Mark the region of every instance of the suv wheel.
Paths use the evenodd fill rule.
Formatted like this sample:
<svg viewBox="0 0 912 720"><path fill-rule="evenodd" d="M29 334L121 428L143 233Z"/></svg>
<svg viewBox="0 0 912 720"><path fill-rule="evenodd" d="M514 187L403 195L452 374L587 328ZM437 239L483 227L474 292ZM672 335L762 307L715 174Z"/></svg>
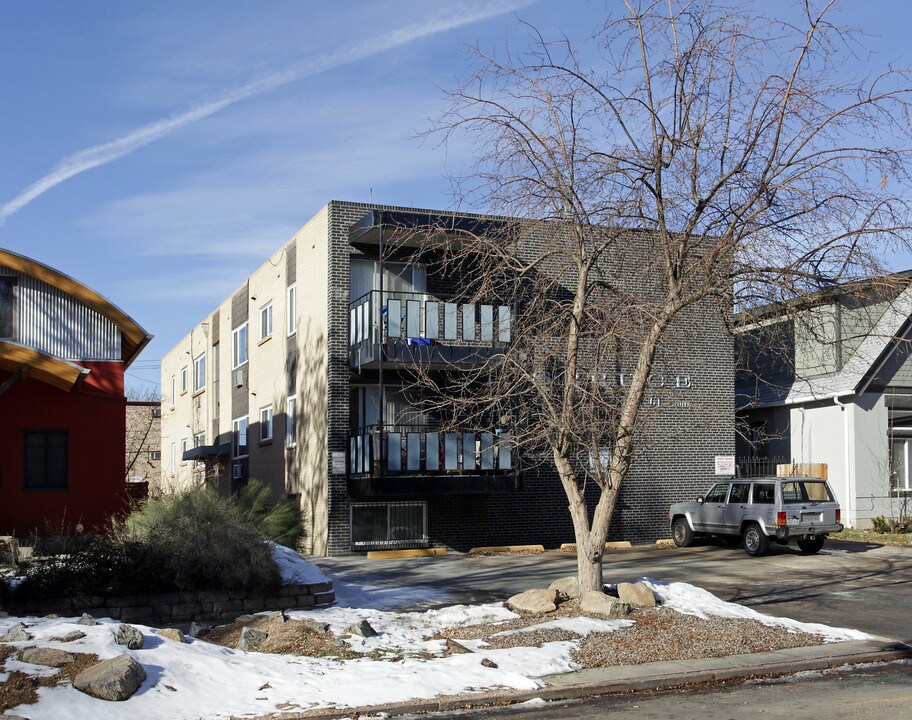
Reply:
<svg viewBox="0 0 912 720"><path fill-rule="evenodd" d="M672 527L672 533L675 544L679 547L689 547L693 542L694 538L694 534L687 523L686 519L680 517L674 520Z"/></svg>
<svg viewBox="0 0 912 720"><path fill-rule="evenodd" d="M813 538L805 538L797 540L797 544L800 550L804 554L814 554L820 551L824 544L826 536L820 535Z"/></svg>
<svg viewBox="0 0 912 720"><path fill-rule="evenodd" d="M743 548L748 555L755 557L761 556L767 551L769 543L769 539L762 531L757 523L751 523L744 528L742 536Z"/></svg>

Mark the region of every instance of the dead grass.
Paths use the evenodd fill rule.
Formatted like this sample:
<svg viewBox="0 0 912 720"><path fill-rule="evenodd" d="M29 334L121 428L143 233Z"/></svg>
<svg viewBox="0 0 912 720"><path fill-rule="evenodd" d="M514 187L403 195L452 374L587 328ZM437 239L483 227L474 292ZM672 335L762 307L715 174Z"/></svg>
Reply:
<svg viewBox="0 0 912 720"><path fill-rule="evenodd" d="M99 662L99 658L95 654L81 653L72 653L76 656L74 662L64 665L54 675L47 677L32 676L20 671L9 672L7 680L0 684L0 713L22 705L35 704L38 700L37 691L39 687L54 687L66 682L72 683L75 677L85 669ZM4 666L7 659L20 651L19 647L0 645L0 669Z"/></svg>

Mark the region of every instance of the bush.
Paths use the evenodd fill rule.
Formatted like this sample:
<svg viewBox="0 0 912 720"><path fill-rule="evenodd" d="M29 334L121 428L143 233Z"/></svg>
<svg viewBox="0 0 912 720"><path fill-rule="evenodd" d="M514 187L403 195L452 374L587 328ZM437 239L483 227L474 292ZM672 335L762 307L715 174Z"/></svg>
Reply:
<svg viewBox="0 0 912 720"><path fill-rule="evenodd" d="M884 516L879 516L872 519L872 527L874 531L879 534L888 534L890 531L890 526L888 522Z"/></svg>
<svg viewBox="0 0 912 720"><path fill-rule="evenodd" d="M141 508L127 518L127 531L143 546L156 549L166 571L178 589L190 589L272 587L280 585L280 577L269 548L260 541L256 525L231 499L220 496L214 489L193 491L180 495L145 502Z"/></svg>
<svg viewBox="0 0 912 720"><path fill-rule="evenodd" d="M82 535L47 538L36 544L32 561L24 580L10 594L20 601L24 599L71 596L82 599L104 594L129 594L170 590L175 588L164 567L160 553L154 548L130 541L114 533L102 535Z"/></svg>
<svg viewBox="0 0 912 720"><path fill-rule="evenodd" d="M302 511L296 501L286 497L275 503L271 503L271 493L268 487L258 480L251 480L237 495L236 503L243 516L255 526L260 537L294 549L298 546L305 533Z"/></svg>

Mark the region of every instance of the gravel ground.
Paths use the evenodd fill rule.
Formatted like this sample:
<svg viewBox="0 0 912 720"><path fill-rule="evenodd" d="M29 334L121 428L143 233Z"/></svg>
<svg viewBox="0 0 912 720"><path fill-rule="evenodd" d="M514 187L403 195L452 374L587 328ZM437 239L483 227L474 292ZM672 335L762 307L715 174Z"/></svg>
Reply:
<svg viewBox="0 0 912 720"><path fill-rule="evenodd" d="M7 680L0 683L0 713L23 704L32 704L38 701L37 689L41 687L53 687L66 680L72 683L73 679L83 670L99 662L99 658L93 654L81 653L74 653L75 661L60 668L57 673L49 677L42 677L32 676L19 671L9 672ZM17 648L10 646L0 646L0 669L2 669L7 658L17 653Z"/></svg>

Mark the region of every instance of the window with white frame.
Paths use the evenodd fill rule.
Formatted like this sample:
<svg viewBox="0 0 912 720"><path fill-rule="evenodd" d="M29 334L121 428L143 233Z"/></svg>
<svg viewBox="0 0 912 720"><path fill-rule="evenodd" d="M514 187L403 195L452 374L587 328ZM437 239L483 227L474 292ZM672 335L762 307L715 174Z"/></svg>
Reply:
<svg viewBox="0 0 912 720"><path fill-rule="evenodd" d="M233 421L233 457L236 458L246 457L248 454L248 417L244 416Z"/></svg>
<svg viewBox="0 0 912 720"><path fill-rule="evenodd" d="M182 366L180 373L180 388L182 394L188 392L189 382L189 366Z"/></svg>
<svg viewBox="0 0 912 720"><path fill-rule="evenodd" d="M287 328L287 335L290 336L296 333L297 324L296 301L296 284L292 284L287 289L287 306L286 310Z"/></svg>
<svg viewBox="0 0 912 720"><path fill-rule="evenodd" d="M201 432L194 434L194 448L202 447L205 443L205 432Z"/></svg>
<svg viewBox="0 0 912 720"><path fill-rule="evenodd" d="M899 437L893 436L891 443L891 467L890 488L894 491L912 491L912 478L910 478L910 460L912 460L912 437Z"/></svg>
<svg viewBox="0 0 912 720"><path fill-rule="evenodd" d="M260 409L259 424L259 438L261 442L270 441L273 437L273 406L269 405Z"/></svg>
<svg viewBox="0 0 912 720"><path fill-rule="evenodd" d="M170 475L173 476L176 474L177 463L176 458L177 451L176 448L176 443L172 441L171 446L170 471Z"/></svg>
<svg viewBox="0 0 912 720"><path fill-rule="evenodd" d="M244 323L233 331L232 336L232 369L239 367L248 362L248 324Z"/></svg>
<svg viewBox="0 0 912 720"><path fill-rule="evenodd" d="M206 381L206 355L203 353L193 360L193 388L194 392L202 391L205 387Z"/></svg>
<svg viewBox="0 0 912 720"><path fill-rule="evenodd" d="M271 336L273 331L273 306L271 303L261 308L260 314L260 340L263 340Z"/></svg>
<svg viewBox="0 0 912 720"><path fill-rule="evenodd" d="M171 375L171 394L170 403L172 410L175 406L176 392L176 377Z"/></svg>
<svg viewBox="0 0 912 720"><path fill-rule="evenodd" d="M292 396L287 399L286 410L286 445L289 447L295 447L297 443L297 400L296 396Z"/></svg>
<svg viewBox="0 0 912 720"><path fill-rule="evenodd" d="M181 439L181 462L184 463L184 454L188 452L189 448L189 439Z"/></svg>

